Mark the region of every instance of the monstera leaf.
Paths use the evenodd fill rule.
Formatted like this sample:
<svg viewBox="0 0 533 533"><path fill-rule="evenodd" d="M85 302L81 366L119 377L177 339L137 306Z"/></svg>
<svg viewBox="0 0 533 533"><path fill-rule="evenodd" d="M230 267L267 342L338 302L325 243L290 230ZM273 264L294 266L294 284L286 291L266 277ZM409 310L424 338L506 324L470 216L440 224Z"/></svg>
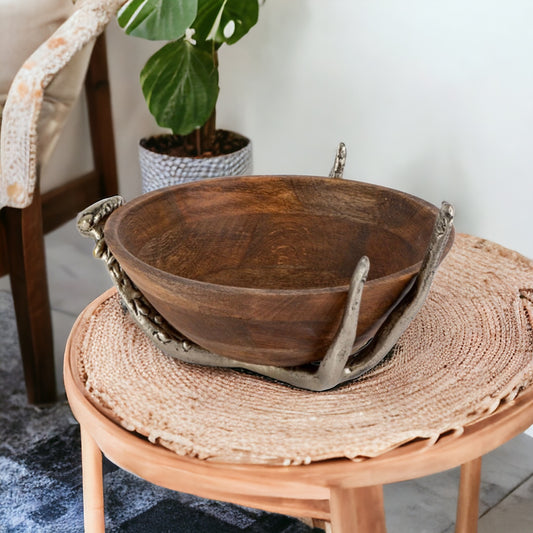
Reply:
<svg viewBox="0 0 533 533"><path fill-rule="evenodd" d="M121 9L118 14L118 22L127 34L151 40L172 40L177 39L184 35L186 29L190 27L196 17L198 0L129 0Z"/></svg>
<svg viewBox="0 0 533 533"><path fill-rule="evenodd" d="M167 44L150 58L141 72L141 80L142 90L150 111L160 126L170 128L174 134L185 135L204 124L214 109L218 95L218 72L212 47L205 43L194 45L185 38Z"/></svg>
<svg viewBox="0 0 533 533"><path fill-rule="evenodd" d="M192 27L196 30L195 38L202 40L212 40L216 42L219 47L222 43L232 44L236 42L241 38L257 23L259 10L259 5L257 0L198 0L198 12L196 18Z"/></svg>

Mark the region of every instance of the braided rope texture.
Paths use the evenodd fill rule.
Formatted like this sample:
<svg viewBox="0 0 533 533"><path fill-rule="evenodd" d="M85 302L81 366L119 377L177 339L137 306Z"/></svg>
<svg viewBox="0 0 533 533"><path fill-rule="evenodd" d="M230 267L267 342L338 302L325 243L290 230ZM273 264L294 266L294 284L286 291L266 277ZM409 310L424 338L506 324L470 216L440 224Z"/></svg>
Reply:
<svg viewBox="0 0 533 533"><path fill-rule="evenodd" d="M459 435L465 425L480 419L497 409L501 402L510 401L533 380L533 262L496 244L469 235L458 235L453 248L439 269L424 307L401 338L390 357L366 375L334 390L318 393L294 389L248 373L185 364L163 355L135 325L122 309L117 294L111 293L91 314L81 318L72 348L77 357L79 378L85 386L87 396L103 412L129 430L137 432L179 454L215 461L264 464L299 464L339 457L354 459L376 456L416 438L426 439L429 447L444 433L453 430Z"/></svg>

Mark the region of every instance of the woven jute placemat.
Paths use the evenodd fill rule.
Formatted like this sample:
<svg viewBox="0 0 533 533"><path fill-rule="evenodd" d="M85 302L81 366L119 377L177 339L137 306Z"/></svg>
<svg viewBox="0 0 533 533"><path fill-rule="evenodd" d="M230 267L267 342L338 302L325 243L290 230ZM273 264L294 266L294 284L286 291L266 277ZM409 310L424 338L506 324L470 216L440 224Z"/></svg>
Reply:
<svg viewBox="0 0 533 533"><path fill-rule="evenodd" d="M92 403L117 422L180 454L216 461L265 464L298 464L338 457L357 458L376 456L415 438L424 438L430 447L440 435L451 430L459 434L464 426L492 412L504 401L511 400L533 380L533 262L496 244L466 235L458 235L450 253L439 269L426 303L388 358L382 364L360 379L331 391L316 393L294 389L256 376L231 370L208 368L185 364L163 355L146 337L123 311L116 293L112 293L78 324L76 342L70 349L76 352L78 377Z"/></svg>

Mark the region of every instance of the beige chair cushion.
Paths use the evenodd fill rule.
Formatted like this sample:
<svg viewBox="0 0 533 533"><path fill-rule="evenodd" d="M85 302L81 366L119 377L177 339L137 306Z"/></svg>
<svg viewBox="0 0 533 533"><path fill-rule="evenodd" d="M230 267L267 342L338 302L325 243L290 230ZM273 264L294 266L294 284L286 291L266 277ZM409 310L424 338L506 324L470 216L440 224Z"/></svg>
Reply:
<svg viewBox="0 0 533 533"><path fill-rule="evenodd" d="M2 50L2 61L0 67L0 108L3 108L13 78L24 62L74 11L73 0L0 0L0 50ZM80 94L92 46L88 45L57 75L46 90L38 126L38 162L43 171L41 175L41 191L45 192L73 177L56 172L47 173L46 164L55 146L70 111Z"/></svg>
<svg viewBox="0 0 533 533"><path fill-rule="evenodd" d="M59 27L47 41L37 48L18 71L12 83L4 106L1 126L0 147L0 209L6 206L21 208L27 207L31 203L37 182L38 168L41 162L38 156L39 122L43 105L43 97L51 82L88 46L103 32L110 19L114 16L125 0L76 0L74 13ZM41 10L44 1L32 0L37 9ZM57 81L57 86L61 89L71 84ZM13 16L11 12L7 14L0 13L0 20ZM49 137L53 147L55 135ZM18 7L17 1L13 0L13 6ZM41 156L47 152L43 148ZM62 104L69 104L63 99Z"/></svg>

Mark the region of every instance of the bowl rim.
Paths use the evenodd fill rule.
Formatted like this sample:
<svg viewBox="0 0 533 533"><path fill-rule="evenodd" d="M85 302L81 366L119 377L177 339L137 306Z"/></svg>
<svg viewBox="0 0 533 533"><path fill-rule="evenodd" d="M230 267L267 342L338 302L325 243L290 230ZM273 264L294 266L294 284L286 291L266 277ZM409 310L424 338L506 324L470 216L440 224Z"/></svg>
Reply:
<svg viewBox="0 0 533 533"><path fill-rule="evenodd" d="M138 196L117 209L108 218L104 227L104 235L108 245L120 264L120 255L125 256L135 265L165 279L177 281L182 284L191 287L200 287L210 290L222 288L226 293L242 293L270 295L288 295L327 294L342 293L349 290L350 282L345 284L325 287L314 287L294 289L281 289L228 285L193 279L170 273L143 261L131 253L118 236L118 228L121 222L128 213L147 201L151 202L173 190L186 187L200 187L210 182L235 181L243 181L272 178L311 179L334 180L336 179L322 176L298 175L284 174L277 175L230 176L226 177L206 178L197 181L168 186ZM392 188L365 182L343 178L343 182L359 184L385 191L399 194L415 201L433 212L436 220L439 211L437 207L429 202L411 194ZM382 283L394 278L408 277L417 274L422 265L423 259L403 269L384 276L367 280L364 285L368 287ZM454 239L453 231L441 260L442 261L450 249ZM372 262L370 262L370 272L372 268ZM116 253L118 246L121 250Z"/></svg>

